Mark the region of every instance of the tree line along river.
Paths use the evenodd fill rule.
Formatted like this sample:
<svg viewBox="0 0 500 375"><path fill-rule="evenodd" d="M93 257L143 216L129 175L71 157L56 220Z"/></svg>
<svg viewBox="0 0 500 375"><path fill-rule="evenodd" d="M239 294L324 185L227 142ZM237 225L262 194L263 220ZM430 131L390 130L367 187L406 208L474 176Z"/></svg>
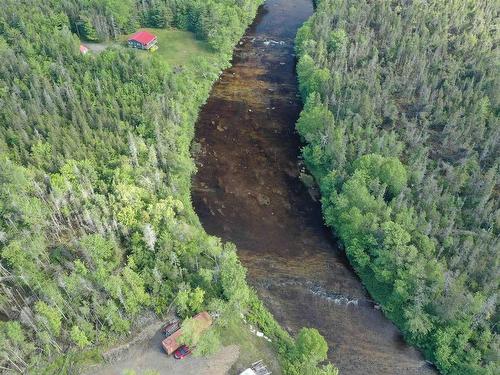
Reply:
<svg viewBox="0 0 500 375"><path fill-rule="evenodd" d="M300 180L300 174L304 172L300 159L300 141L294 128L302 106L298 91L295 70L294 39L297 30L314 11L310 0L268 0L260 10L255 21L234 51L233 66L225 71L214 87L211 95L198 120L196 138L200 150L196 155L198 172L194 179L193 201L199 217L207 232L237 245L240 258L248 270L249 281L282 326L294 335L303 326L318 328L330 345L329 357L344 374L435 374L419 352L405 343L398 329L386 318L370 298L329 231L323 225L320 205L313 192L308 190Z"/></svg>

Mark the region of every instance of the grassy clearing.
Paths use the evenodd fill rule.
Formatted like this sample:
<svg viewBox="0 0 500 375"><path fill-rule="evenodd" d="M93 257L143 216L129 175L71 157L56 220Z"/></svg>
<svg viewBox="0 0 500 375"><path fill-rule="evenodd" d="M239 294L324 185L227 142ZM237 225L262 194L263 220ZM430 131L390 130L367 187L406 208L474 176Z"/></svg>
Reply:
<svg viewBox="0 0 500 375"><path fill-rule="evenodd" d="M249 329L249 325L240 320L231 322L227 326L220 329L220 334L222 345L229 345L233 344L239 346L239 358L232 367L230 373L238 373L246 368L252 363L262 359L271 371L273 375L278 375L282 374L280 365L277 357L271 344L263 338L251 333Z"/></svg>
<svg viewBox="0 0 500 375"><path fill-rule="evenodd" d="M137 50L138 53L144 56L156 55L165 60L170 66L186 66L193 62L193 57L203 57L208 59L217 57L207 43L196 39L194 34L190 32L174 29L162 29L142 28L137 31L144 30L150 32L158 37L158 50L151 52ZM124 44L130 36L129 35L119 38Z"/></svg>

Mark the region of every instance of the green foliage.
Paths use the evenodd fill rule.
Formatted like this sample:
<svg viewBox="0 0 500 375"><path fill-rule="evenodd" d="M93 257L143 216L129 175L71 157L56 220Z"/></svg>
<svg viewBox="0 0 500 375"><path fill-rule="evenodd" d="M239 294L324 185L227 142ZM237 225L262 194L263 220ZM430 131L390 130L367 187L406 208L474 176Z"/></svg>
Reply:
<svg viewBox="0 0 500 375"><path fill-rule="evenodd" d="M329 83L330 77L329 71L325 69L319 69L316 65L311 57L306 54L300 60L297 66L297 71L299 75L305 77L305 79L301 80L299 84L300 90L303 97L308 97L309 95L314 93L319 94L322 96L326 95L328 83Z"/></svg>
<svg viewBox="0 0 500 375"><path fill-rule="evenodd" d="M81 16L75 23L75 28L82 39L93 42L95 42L99 41L100 37L99 37L97 32L89 17L83 16Z"/></svg>
<svg viewBox="0 0 500 375"><path fill-rule="evenodd" d="M194 32L201 39L206 40L213 49L222 53L227 58L246 27L252 21L258 6L264 1L260 0L242 0L236 2L232 0L164 0L153 1L147 0L127 0L123 1L113 0L90 0L85 2L74 0L66 0L62 6L69 16L71 27L81 38L91 41L103 41L133 31L140 24L148 27L163 28L172 26Z"/></svg>
<svg viewBox="0 0 500 375"><path fill-rule="evenodd" d="M323 365L318 364L327 358L328 347L326 341L319 333L316 329L305 328L301 329L295 342L290 336L275 320L272 315L263 305L253 291L250 295L249 311L247 317L249 322L258 326L267 337L271 338L273 345L280 356L284 372L291 375L338 375L338 369L330 363Z"/></svg>
<svg viewBox="0 0 500 375"><path fill-rule="evenodd" d="M199 340L195 349L193 353L196 356L206 357L212 355L216 353L220 350L221 346L220 338L217 333L214 329L210 329L203 334Z"/></svg>
<svg viewBox="0 0 500 375"><path fill-rule="evenodd" d="M353 166L354 169L366 172L371 179L379 179L381 183L385 184L387 187L387 192L393 197L399 194L407 184L407 175L406 170L402 163L396 157L386 157L376 154L368 154L370 155L365 155L354 161Z"/></svg>
<svg viewBox="0 0 500 375"><path fill-rule="evenodd" d="M327 358L328 346L325 339L321 336L317 330L313 328L301 328L295 342L295 352L294 356L298 362L300 362L306 365L315 365Z"/></svg>
<svg viewBox="0 0 500 375"><path fill-rule="evenodd" d="M4 0L0 17L0 71L0 276L4 293L0 298L0 309L7 322L0 322L0 366L8 371L39 373L77 373L79 361L89 353L95 358L99 346L130 333L137 315L150 308L161 314L176 304L180 316L187 317L208 308L220 314L217 325L227 325L252 305L254 318L276 341L284 362L289 363L289 373L333 374L333 366L319 368L313 359L303 368L297 353L306 351L307 339L302 339L299 350L250 290L245 280L246 272L239 261L234 246L207 235L201 228L191 207L190 180L195 167L189 153L196 117L221 69L227 66L234 46L252 19L261 0L184 0L180 1L88 0L40 0L23 2ZM81 40L102 41L135 31L140 24L161 27L175 26L193 32L210 47L180 70L169 66L183 60L182 54L165 60L160 53L151 58L118 45L83 56L77 51ZM219 348L219 339L214 329L203 334L187 319L184 325L186 343L197 344L196 354L207 355ZM311 70L312 83L305 89L325 95L331 83L326 71ZM330 121L326 107L305 122L324 116ZM311 345L321 340L314 336Z"/></svg>
<svg viewBox="0 0 500 375"><path fill-rule="evenodd" d="M205 291L197 286L193 291L190 287L179 291L176 297L177 312L179 316L184 317L196 314L202 310L203 306Z"/></svg>
<svg viewBox="0 0 500 375"><path fill-rule="evenodd" d="M80 348L84 348L90 344L90 342L83 331L76 325L75 325L71 328L70 335L70 336L73 342Z"/></svg>
<svg viewBox="0 0 500 375"><path fill-rule="evenodd" d="M336 53L342 51L346 46L348 42L348 37L346 32L342 29L338 29L330 32L330 37L328 43L328 48L330 52Z"/></svg>
<svg viewBox="0 0 500 375"><path fill-rule="evenodd" d="M346 253L375 299L381 303L386 314L399 325L410 342L417 344L444 374L492 374L498 372L497 302L499 261L498 242L498 217L500 210L496 193L500 161L498 129L498 98L493 88L498 86L498 72L494 62L497 54L498 36L492 30L498 19L493 5L488 1L464 2L418 1L414 2L323 0L318 2L317 12L297 34L298 70L300 89L306 104L296 127L306 143L303 149L304 159L321 188L324 218L342 240Z"/></svg>
<svg viewBox="0 0 500 375"><path fill-rule="evenodd" d="M7 0L2 2L0 19L0 71L0 242L1 314L8 322L0 322L0 366L8 371L39 373L77 373L78 353L86 352L130 332L138 315L150 308L162 314L175 302L184 317L203 310L214 301L220 301L226 310L236 313L245 307L248 296L245 274L232 246L224 246L203 231L191 207L190 180L195 168L189 152L196 117L221 69L227 66L232 48L254 16L259 0L172 1L98 0L42 0L22 2ZM162 27L178 25L185 14L187 27L215 48L196 57L196 61L175 72L161 57L145 58L136 52L118 45L101 52L82 55L77 51L81 40L100 41L135 31L140 23ZM202 339L201 351L205 356L217 339L210 334Z"/></svg>
<svg viewBox="0 0 500 375"><path fill-rule="evenodd" d="M234 246L226 243L224 256L222 257L221 266L222 269L220 274L221 284L225 298L232 303L232 307L237 311L241 311L242 308L247 305L249 297L249 288L246 282L246 271L241 264L237 256Z"/></svg>
<svg viewBox="0 0 500 375"><path fill-rule="evenodd" d="M165 4L160 2L156 3L153 3L149 9L145 11L144 18L143 22L145 26L157 28L164 28L169 27L173 24L174 18L174 14L173 9L169 7Z"/></svg>
<svg viewBox="0 0 500 375"><path fill-rule="evenodd" d="M42 323L49 332L56 337L60 335L61 329L61 320L62 318L60 313L57 308L49 306L43 301L38 301L35 305L35 310L39 316L42 321Z"/></svg>
<svg viewBox="0 0 500 375"><path fill-rule="evenodd" d="M205 329L204 323L199 320L191 318L186 318L182 323L182 334L179 340L184 344L193 348L197 346L203 336L205 336L207 331ZM210 341L216 339L213 337L208 337L207 340ZM203 351L209 350L207 348L203 348ZM204 345L208 343L204 343Z"/></svg>
<svg viewBox="0 0 500 375"><path fill-rule="evenodd" d="M33 341L25 336L25 332L19 322L1 322L0 323L0 357L5 363L18 371L22 371L17 359L15 358L25 358L33 354L35 350L35 345L31 342Z"/></svg>

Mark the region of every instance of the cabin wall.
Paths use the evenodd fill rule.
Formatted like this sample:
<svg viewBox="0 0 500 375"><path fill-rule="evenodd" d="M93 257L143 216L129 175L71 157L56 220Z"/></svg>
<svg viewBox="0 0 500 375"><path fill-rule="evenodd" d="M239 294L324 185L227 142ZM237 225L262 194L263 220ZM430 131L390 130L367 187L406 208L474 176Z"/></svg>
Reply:
<svg viewBox="0 0 500 375"><path fill-rule="evenodd" d="M128 45L131 47L141 49L145 49L145 48L141 43L134 41L128 41Z"/></svg>

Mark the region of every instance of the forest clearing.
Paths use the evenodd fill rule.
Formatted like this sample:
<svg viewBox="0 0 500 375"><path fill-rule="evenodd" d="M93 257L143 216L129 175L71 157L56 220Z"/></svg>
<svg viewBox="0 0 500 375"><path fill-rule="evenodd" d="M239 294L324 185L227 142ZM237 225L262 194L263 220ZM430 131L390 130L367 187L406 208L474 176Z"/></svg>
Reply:
<svg viewBox="0 0 500 375"><path fill-rule="evenodd" d="M171 66L185 66L195 64L197 59L209 60L216 57L214 53L209 47L207 43L196 38L194 33L188 31L173 29L164 29L142 28L138 31L148 31L158 37L157 50L150 53L158 56ZM140 57L150 58L150 55L144 51L137 51ZM126 41L131 35L123 36L123 41Z"/></svg>
<svg viewBox="0 0 500 375"><path fill-rule="evenodd" d="M177 360L167 355L162 347L161 343L165 336L159 328L163 325L161 321L155 319L139 332L131 337L131 341L108 349L103 354L105 361L101 364L91 366L84 374L91 375L103 375L122 374L128 371L132 374L134 370L137 375L148 372L163 375L194 375L203 374L207 375L229 373L238 374L256 361L263 359L272 372L278 375L282 373L280 366L272 348L268 341L256 334L255 329L242 321L231 324L221 330L220 335L223 346L218 352L205 358L189 357L184 360Z"/></svg>
<svg viewBox="0 0 500 375"><path fill-rule="evenodd" d="M209 47L207 43L196 38L192 32L170 28L168 29L146 28L142 28L137 31L148 31L158 37L158 49L153 52L147 53L149 51L137 51L138 56L145 58L152 58L153 54L158 56L171 66L184 66L194 64L197 59L206 59L215 58L215 54ZM99 53L110 47L119 46L126 46L126 41L134 33L118 37L115 42L105 42L99 43L83 42L92 52Z"/></svg>

